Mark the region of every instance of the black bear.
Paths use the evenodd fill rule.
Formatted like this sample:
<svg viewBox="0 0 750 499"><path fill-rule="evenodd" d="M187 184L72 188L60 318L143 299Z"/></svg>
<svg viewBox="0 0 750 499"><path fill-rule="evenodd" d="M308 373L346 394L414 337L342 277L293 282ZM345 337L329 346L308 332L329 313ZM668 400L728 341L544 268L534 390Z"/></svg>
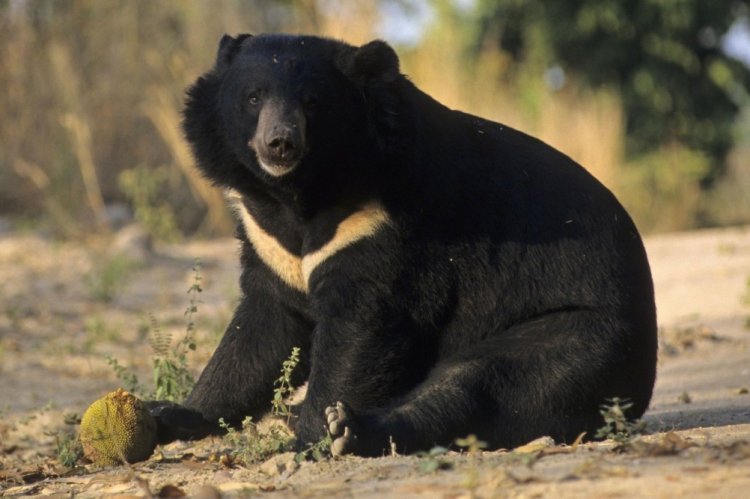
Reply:
<svg viewBox="0 0 750 499"><path fill-rule="evenodd" d="M641 416L649 404L655 376L657 342L653 286L643 243L631 219L612 194L574 161L538 140L506 126L446 108L418 89L400 72L398 57L388 44L377 40L359 47L326 38L273 34L223 36L214 67L189 88L183 127L203 174L227 192L240 221L242 300L217 349L183 407L155 408L165 438L202 436L221 417L235 424L247 415L258 418L269 410L274 380L293 347L302 347L295 383L308 382L307 396L298 408L296 431L300 443L319 441L329 430L334 439L332 452L377 456L393 441L401 452L415 452L473 433L492 448L512 447L545 434L564 442L602 426L600 406L614 396L632 401L632 418Z"/></svg>

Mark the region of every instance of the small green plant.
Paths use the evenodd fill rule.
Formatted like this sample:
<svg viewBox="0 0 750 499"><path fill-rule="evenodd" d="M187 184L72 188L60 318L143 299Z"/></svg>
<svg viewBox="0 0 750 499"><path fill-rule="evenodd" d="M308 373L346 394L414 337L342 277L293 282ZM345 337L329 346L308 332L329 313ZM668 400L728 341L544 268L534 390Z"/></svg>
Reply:
<svg viewBox="0 0 750 499"><path fill-rule="evenodd" d="M627 418L626 413L633 405L631 401L617 397L607 399L605 404L601 405L600 413L604 420L604 425L598 429L595 435L595 439L611 439L621 444L625 444L644 431L645 424L642 420L632 421Z"/></svg>
<svg viewBox="0 0 750 499"><path fill-rule="evenodd" d="M300 347L293 347L290 357L282 363L281 375L274 383L275 387L274 392L274 396L272 400L272 413L276 416L286 417L287 424L291 420L292 414L289 406L286 402L293 394L296 388L292 386L291 379L292 373L299 362Z"/></svg>
<svg viewBox="0 0 750 499"><path fill-rule="evenodd" d="M294 437L288 428L282 424L272 424L266 431L260 431L257 424L253 422L251 417L246 417L242 422L240 429L235 428L221 418L218 425L226 431L225 440L230 446L233 460L247 465L264 461L277 454L291 450L294 441Z"/></svg>
<svg viewBox="0 0 750 499"><path fill-rule="evenodd" d="M305 449L299 452L295 456L295 461L300 463L308 459L311 459L318 462L328 458L331 456L330 448L333 441L331 434L327 432L325 436L319 441L317 443L311 444Z"/></svg>
<svg viewBox="0 0 750 499"><path fill-rule="evenodd" d="M136 375L121 365L113 357L107 357L107 361L114 370L118 378L126 390L137 395L156 400L167 400L175 402L180 402L188 395L195 382L193 377L188 368L187 357L189 352L197 349L194 337L195 327L194 316L198 309L199 300L198 296L202 291L201 261L197 259L193 268L194 275L192 284L188 290L189 304L184 314L186 319L185 334L172 348L172 335L162 330L155 316L150 315L150 332L149 340L153 353L152 380L154 388L150 393L139 383Z"/></svg>
<svg viewBox="0 0 750 499"><path fill-rule="evenodd" d="M272 414L278 419L263 430L248 417L243 420L240 429L235 428L221 418L218 425L226 431L225 439L232 449L231 454L233 460L247 464L264 461L276 454L291 450L295 439L288 426L292 413L286 400L294 394L295 389L291 380L292 374L300 359L300 347L294 347L289 357L282 364L281 375L275 382L274 396L271 402L272 408ZM327 433L319 442L309 444L309 446L296 454L294 458L298 463L308 459L320 461L330 456L330 448L332 441L331 435ZM277 421L285 418L286 425Z"/></svg>
<svg viewBox="0 0 750 499"><path fill-rule="evenodd" d="M226 421L223 417L218 419L218 425L226 432L223 438L233 447L237 447L241 446L243 442L242 437L242 431L247 427L252 424L252 418L248 416L242 421L242 425L240 431Z"/></svg>
<svg viewBox="0 0 750 499"><path fill-rule="evenodd" d="M80 441L73 432L62 430L55 435L56 449L56 454L58 462L63 466L67 468L73 468L83 455L83 450Z"/></svg>
<svg viewBox="0 0 750 499"><path fill-rule="evenodd" d="M154 169L141 166L122 171L118 178L120 188L129 199L133 207L135 219L155 238L166 241L172 241L180 238L174 212L170 204L163 201L162 191L169 179L169 171L167 167L154 168Z"/></svg>
<svg viewBox="0 0 750 499"><path fill-rule="evenodd" d="M107 355L105 358L108 364L114 371L123 388L127 391L139 396L143 396L147 393L144 387L139 383L137 375L119 363L118 360L111 356Z"/></svg>
<svg viewBox="0 0 750 499"><path fill-rule="evenodd" d="M294 446L295 437L284 423L273 422L265 429L260 428L249 416L242 421L240 429L234 427L221 418L218 425L226 431L224 439L231 448L230 454L233 461L247 465L264 461L279 453L291 451ZM332 441L332 436L328 433L321 440L296 453L294 459L298 464L309 459L320 461L330 457L330 448Z"/></svg>
<svg viewBox="0 0 750 499"><path fill-rule="evenodd" d="M483 441L478 439L475 434L471 434L464 438L460 438L455 440L455 444L459 447L466 449L471 456L476 456L483 449L487 448L487 443Z"/></svg>
<svg viewBox="0 0 750 499"><path fill-rule="evenodd" d="M198 296L202 291L201 260L196 259L193 269L194 276L192 284L188 290L189 304L184 313L186 319L185 334L181 340L172 348L170 348L171 334L161 333L155 320L152 320L153 331L151 344L155 354L153 365L154 399L159 400L167 400L178 402L187 397L195 382L188 368L187 361L187 354L196 349L194 334L195 330L194 315L198 310L199 301Z"/></svg>
<svg viewBox="0 0 750 499"><path fill-rule="evenodd" d="M149 340L154 354L152 366L152 380L154 388L152 397L156 400L167 400L175 402L181 401L188 395L194 384L194 380L187 367L187 352L191 350L188 345L193 345L194 350L194 343L184 344L182 340L176 344L174 348L171 347L171 333L163 332L155 317L151 316L152 326L152 333Z"/></svg>
<svg viewBox="0 0 750 499"><path fill-rule="evenodd" d="M123 255L118 254L107 258L98 263L85 279L89 294L93 299L103 302L111 302L120 293L127 282L130 274L137 265L134 261Z"/></svg>
<svg viewBox="0 0 750 499"><path fill-rule="evenodd" d="M298 364L300 359L300 347L293 347L292 351L288 359L282 363L281 375L275 382L274 396L272 400L272 413L278 417L285 417L288 425L293 415L290 406L286 401L295 394L296 387L293 386L291 378L294 370ZM298 463L308 459L319 461L330 457L330 447L332 443L332 438L329 432L318 442L309 444L307 448L299 452L295 455L295 459Z"/></svg>

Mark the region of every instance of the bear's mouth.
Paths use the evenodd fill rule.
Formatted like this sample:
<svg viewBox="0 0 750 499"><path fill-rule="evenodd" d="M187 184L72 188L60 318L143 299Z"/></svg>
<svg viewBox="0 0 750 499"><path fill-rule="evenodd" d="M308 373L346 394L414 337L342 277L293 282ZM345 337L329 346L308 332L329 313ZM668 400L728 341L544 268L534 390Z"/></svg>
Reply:
<svg viewBox="0 0 750 499"><path fill-rule="evenodd" d="M296 168L299 162L298 160L286 161L273 161L265 160L258 154L258 164L263 171L274 177L280 177L289 173Z"/></svg>

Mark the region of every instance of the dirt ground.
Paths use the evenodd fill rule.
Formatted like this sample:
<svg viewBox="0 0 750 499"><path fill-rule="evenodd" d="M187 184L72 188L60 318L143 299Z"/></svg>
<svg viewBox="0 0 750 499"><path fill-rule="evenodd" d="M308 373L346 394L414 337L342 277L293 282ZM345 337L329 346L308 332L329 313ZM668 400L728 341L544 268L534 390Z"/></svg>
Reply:
<svg viewBox="0 0 750 499"><path fill-rule="evenodd" d="M452 453L432 457L390 456L376 459L346 458L298 464L286 453L258 465L236 466L214 458L227 452L227 442L216 437L197 443L178 442L159 448L147 462L101 470L86 464L68 470L57 461L56 443L64 432L75 431L63 421L66 414L81 414L92 401L119 385L106 355L137 371L141 380L148 380L151 354L148 338L151 315L176 341L183 332L194 258L202 258L203 291L197 315L197 350L189 358L196 371L208 360L237 299L237 247L232 239L151 247L129 231L118 233L113 241L88 241L84 244L60 243L36 233L0 232L0 496L57 495L61 497L177 497L181 492L192 497L451 497L748 497L750 486L750 372L750 307L742 303L750 273L750 227L653 236L646 240L656 286L660 331L660 360L655 395L645 419L647 433L623 446L610 441L566 447L544 441L512 451ZM117 256L116 247L140 258L133 260Z"/></svg>

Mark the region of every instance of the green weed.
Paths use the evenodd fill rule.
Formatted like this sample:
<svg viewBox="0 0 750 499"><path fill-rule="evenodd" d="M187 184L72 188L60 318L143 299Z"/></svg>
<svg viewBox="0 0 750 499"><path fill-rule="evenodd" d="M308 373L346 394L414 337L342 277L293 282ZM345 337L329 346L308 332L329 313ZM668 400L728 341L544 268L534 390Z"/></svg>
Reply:
<svg viewBox="0 0 750 499"><path fill-rule="evenodd" d="M321 440L316 443L311 444L305 449L299 452L295 456L295 460L299 463L308 459L311 459L317 462L331 457L330 448L333 441L331 434L327 432L325 436Z"/></svg>
<svg viewBox="0 0 750 499"><path fill-rule="evenodd" d="M295 438L285 425L277 423L273 424L264 431L260 431L257 424L253 422L251 417L246 417L242 422L240 429L236 429L223 419L219 419L219 424L226 432L224 439L232 447L231 454L233 460L247 465L264 461L277 454L291 450Z"/></svg>
<svg viewBox="0 0 750 499"><path fill-rule="evenodd" d="M631 401L617 397L610 398L612 399L607 399L605 404L601 405L600 413L604 420L604 425L598 429L594 437L597 439L611 439L620 444L626 444L636 436L641 434L645 428L645 422L638 420L633 422L627 418L626 413L633 405Z"/></svg>
<svg viewBox="0 0 750 499"><path fill-rule="evenodd" d="M455 440L455 444L459 447L466 449L470 456L476 456L483 449L487 448L487 443L483 441L478 439L475 434L471 434L464 438L460 438Z"/></svg>
<svg viewBox="0 0 750 499"><path fill-rule="evenodd" d="M55 435L56 449L56 454L58 462L63 466L67 468L73 468L83 455L83 450L80 441L74 432L62 430Z"/></svg>
<svg viewBox="0 0 750 499"><path fill-rule="evenodd" d="M291 379L292 374L299 362L300 358L300 347L293 347L292 351L288 359L282 363L281 375L275 382L274 396L272 400L272 414L278 417L285 417L288 425L293 415L289 405L286 401L293 396L296 389L292 384ZM330 447L332 443L332 437L328 432L319 442L309 444L307 448L299 452L295 456L295 461L300 462L309 459L316 461L320 461L330 456Z"/></svg>
<svg viewBox="0 0 750 499"><path fill-rule="evenodd" d="M296 388L292 386L291 379L292 373L299 362L300 347L293 347L290 357L282 363L281 376L275 382L274 396L272 400L272 413L277 416L287 417L286 418L288 424L292 416L289 405L284 401L293 395Z"/></svg>
<svg viewBox="0 0 750 499"><path fill-rule="evenodd" d="M201 261L197 259L193 268L194 275L192 284L188 290L189 304L185 312L185 335L172 347L172 335L162 330L155 316L150 315L150 332L149 340L153 353L152 375L153 391L148 391L139 383L136 375L123 366L115 359L107 356L107 361L113 369L125 389L140 396L155 400L167 400L180 403L191 391L195 381L188 368L187 358L189 353L197 348L194 337L195 327L194 317L198 310L199 301L198 296L202 291Z"/></svg>
<svg viewBox="0 0 750 499"><path fill-rule="evenodd" d="M220 419L219 424L226 432L225 439L232 449L231 456L233 460L246 464L250 464L264 461L279 453L290 451L293 447L295 438L287 426L292 416L287 400L293 395L296 388L292 385L291 378L293 371L299 362L300 354L300 347L294 347L289 357L282 364L281 375L275 382L274 396L271 402L273 415L278 420L271 422L267 428L262 428L248 417L243 420L240 429L234 428L223 419ZM310 459L320 461L330 456L331 435L327 434L319 442L313 443L295 455L295 461L300 462ZM277 421L285 417L286 425Z"/></svg>
<svg viewBox="0 0 750 499"><path fill-rule="evenodd" d="M184 314L186 319L185 334L174 347L170 349L171 339L171 334L161 332L156 321L152 317L152 328L151 345L155 355L153 362L153 379L154 389L153 398L157 400L168 400L176 402L180 402L190 393L195 382L188 368L187 359L188 353L196 349L194 334L195 330L194 315L198 311L199 295L202 291L201 261L197 259L193 268L194 275L192 284L188 290L189 304Z"/></svg>
<svg viewBox="0 0 750 499"><path fill-rule="evenodd" d="M107 355L105 358L109 366L114 370L115 374L121 385L125 390L139 396L144 396L147 392L145 388L139 383L137 375L124 366L121 365L114 357Z"/></svg>

